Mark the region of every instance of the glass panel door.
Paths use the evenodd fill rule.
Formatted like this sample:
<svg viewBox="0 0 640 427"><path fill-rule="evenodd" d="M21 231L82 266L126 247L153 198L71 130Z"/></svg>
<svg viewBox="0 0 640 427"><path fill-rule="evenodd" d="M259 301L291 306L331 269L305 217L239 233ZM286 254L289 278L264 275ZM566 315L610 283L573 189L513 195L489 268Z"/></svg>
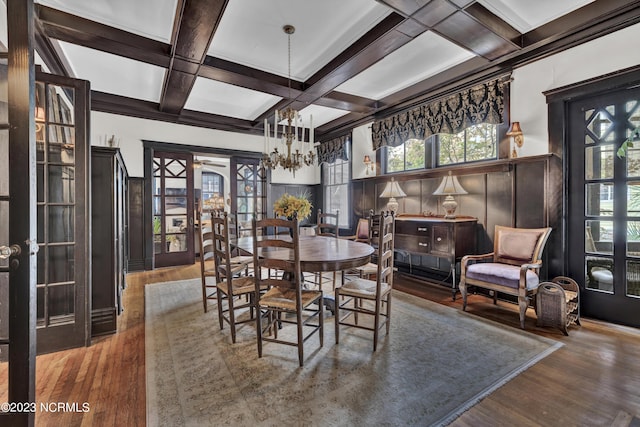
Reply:
<svg viewBox="0 0 640 427"><path fill-rule="evenodd" d="M90 337L84 324L90 321L88 314L89 285L87 262L89 250L88 236L85 232L89 216L87 191L89 153L86 135L86 117L88 82L38 73L35 94L37 201L38 242L39 246L37 274L37 303L38 353L90 344Z"/></svg>
<svg viewBox="0 0 640 427"><path fill-rule="evenodd" d="M640 90L636 88L573 102L570 106L569 151L570 166L569 173L569 259L571 275L584 278L583 311L585 315L640 327L640 319L637 315L640 305L640 143L636 142L625 157L619 158L616 152L621 143L635 132L640 121Z"/></svg>
<svg viewBox="0 0 640 427"><path fill-rule="evenodd" d="M237 213L237 218L239 225L239 229L241 233L251 228L251 220L255 214L256 219L262 219L266 217L266 197L267 173L265 169L261 167L259 159L247 158L232 158L231 169L236 172L231 174L232 188L235 194L232 195L232 203L231 207L232 211Z"/></svg>
<svg viewBox="0 0 640 427"><path fill-rule="evenodd" d="M193 263L195 258L195 250L193 242L194 220L192 155L184 153L155 152L153 160L153 205L154 261L156 267L189 264Z"/></svg>

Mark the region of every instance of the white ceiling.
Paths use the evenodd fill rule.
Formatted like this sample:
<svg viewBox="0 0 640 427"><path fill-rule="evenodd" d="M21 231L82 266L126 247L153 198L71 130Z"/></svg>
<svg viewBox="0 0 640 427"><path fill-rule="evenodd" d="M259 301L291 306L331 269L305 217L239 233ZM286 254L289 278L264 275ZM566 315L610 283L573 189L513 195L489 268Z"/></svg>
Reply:
<svg viewBox="0 0 640 427"><path fill-rule="evenodd" d="M287 37L281 27L286 24L293 24L297 30L291 37L291 74L293 79L304 82L392 12L389 8L373 0L230 0L209 48L209 55L278 75L287 77ZM473 57L473 53L431 32L426 32L338 87L337 91L377 100L385 97ZM61 43L77 77L89 80L94 90L157 102L160 96L165 72L163 68L82 47ZM166 43L170 42L177 0L37 0L38 3ZM279 101L279 97L204 78L198 78L185 105L189 109L250 120L255 119ZM594 0L477 0L523 34ZM314 126L320 126L349 112L310 104L302 113L313 114Z"/></svg>

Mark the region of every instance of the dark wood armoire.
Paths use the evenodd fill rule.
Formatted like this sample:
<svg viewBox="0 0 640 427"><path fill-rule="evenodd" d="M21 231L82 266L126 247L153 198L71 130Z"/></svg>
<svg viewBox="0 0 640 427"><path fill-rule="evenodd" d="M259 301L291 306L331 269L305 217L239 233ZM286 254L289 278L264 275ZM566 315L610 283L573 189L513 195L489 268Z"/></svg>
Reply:
<svg viewBox="0 0 640 427"><path fill-rule="evenodd" d="M91 153L92 233L92 287L91 330L92 336L113 333L117 328L117 316L124 310L122 296L126 284L126 279L128 252L128 218L127 171L119 149L115 148L94 146Z"/></svg>

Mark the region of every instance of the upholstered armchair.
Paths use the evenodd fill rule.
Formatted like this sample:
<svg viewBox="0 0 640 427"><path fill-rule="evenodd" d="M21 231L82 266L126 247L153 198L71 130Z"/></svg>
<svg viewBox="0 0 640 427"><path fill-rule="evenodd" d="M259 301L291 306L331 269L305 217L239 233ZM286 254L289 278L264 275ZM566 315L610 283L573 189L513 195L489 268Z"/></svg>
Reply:
<svg viewBox="0 0 640 427"><path fill-rule="evenodd" d="M542 265L541 255L552 228L527 229L495 226L494 251L483 255L470 255L462 257L461 266L461 277L459 286L463 302L463 310L466 310L468 287L475 286L488 289L493 291L494 304L497 304L497 292L517 296L520 314L520 325L524 330L525 314L532 297L536 294L539 283L539 271Z"/></svg>

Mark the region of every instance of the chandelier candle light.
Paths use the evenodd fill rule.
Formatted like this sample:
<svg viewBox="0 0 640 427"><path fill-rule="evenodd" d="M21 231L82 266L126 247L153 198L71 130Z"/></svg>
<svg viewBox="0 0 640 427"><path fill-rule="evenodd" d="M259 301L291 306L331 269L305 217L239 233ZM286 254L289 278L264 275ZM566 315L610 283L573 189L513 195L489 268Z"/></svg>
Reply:
<svg viewBox="0 0 640 427"><path fill-rule="evenodd" d="M304 165L309 166L314 163L315 155L313 151L314 139L313 119L310 115L309 123L308 142L305 141L305 125L299 112L289 106L283 111L275 110L272 130L266 118L264 122L264 151L261 161L263 168L275 169L279 166L294 173ZM291 36L296 30L292 25L286 25L282 28L288 36L288 75L289 99L291 102ZM278 128L281 123L280 139L278 139ZM273 144L270 138L272 134ZM271 150L272 144L275 147Z"/></svg>

